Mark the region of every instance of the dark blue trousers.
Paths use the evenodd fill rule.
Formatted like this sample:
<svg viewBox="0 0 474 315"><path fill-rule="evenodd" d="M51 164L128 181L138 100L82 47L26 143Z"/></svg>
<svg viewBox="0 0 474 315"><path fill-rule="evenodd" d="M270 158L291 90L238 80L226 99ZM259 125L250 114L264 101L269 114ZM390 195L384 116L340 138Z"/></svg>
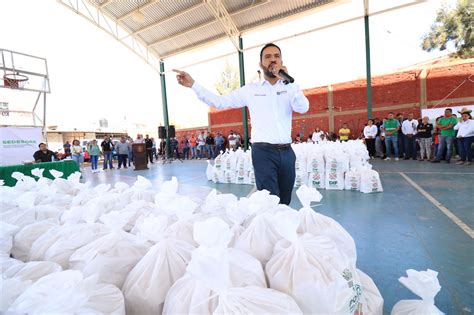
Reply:
<svg viewBox="0 0 474 315"><path fill-rule="evenodd" d="M280 197L280 203L288 205L290 204L292 192L296 176L295 171L295 165L296 157L294 152L291 148L285 149L277 149L265 146L256 143L252 145L252 160L254 169L256 184L258 190L267 190L273 195Z"/></svg>
<svg viewBox="0 0 474 315"><path fill-rule="evenodd" d="M416 135L411 135L413 136L409 137L406 135L404 136L405 158L411 158L416 159L417 155L416 139Z"/></svg>

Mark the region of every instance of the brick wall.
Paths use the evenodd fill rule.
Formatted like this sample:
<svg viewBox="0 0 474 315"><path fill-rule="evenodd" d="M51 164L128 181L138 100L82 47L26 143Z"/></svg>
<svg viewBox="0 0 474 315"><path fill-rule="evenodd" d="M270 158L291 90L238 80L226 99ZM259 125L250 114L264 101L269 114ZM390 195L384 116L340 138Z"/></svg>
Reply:
<svg viewBox="0 0 474 315"><path fill-rule="evenodd" d="M367 102L365 80L361 79L332 85L333 108L329 109L328 97L329 87L325 86L308 89L304 91L309 101L310 105L308 112L302 115L297 113L293 114L293 126L292 133L293 137L303 131L305 139L316 126L327 131L332 123L335 131L339 130L344 122L349 124L353 137L357 137L367 121ZM373 117L384 118L391 110L395 113L402 113L406 116L412 111L417 119L421 116L422 68L372 77L372 87ZM474 104L474 59L466 62L444 66L433 64L425 66L426 74L426 106L430 108L435 106L439 107ZM232 130L243 133L241 109L210 111L210 128L213 132L220 131L226 135ZM463 82L466 82L453 92L451 92ZM446 97L445 101L439 102Z"/></svg>

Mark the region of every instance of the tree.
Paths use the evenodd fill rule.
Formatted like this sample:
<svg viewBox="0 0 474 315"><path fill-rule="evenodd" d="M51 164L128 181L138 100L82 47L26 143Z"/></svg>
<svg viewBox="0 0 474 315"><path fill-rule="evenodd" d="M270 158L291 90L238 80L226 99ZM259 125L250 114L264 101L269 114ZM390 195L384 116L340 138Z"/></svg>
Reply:
<svg viewBox="0 0 474 315"><path fill-rule="evenodd" d="M240 87L240 78L238 69L227 61L223 71L220 76L219 80L215 83L216 90L222 95L226 95L236 89Z"/></svg>
<svg viewBox="0 0 474 315"><path fill-rule="evenodd" d="M432 25L430 32L424 35L421 45L422 49L429 52L435 49L445 50L448 44L449 43L453 43L456 49L455 55L461 58L470 58L474 57L474 34L473 30L474 20L474 1L470 0L458 0L456 7L455 9L450 8L445 4L438 10L436 19Z"/></svg>

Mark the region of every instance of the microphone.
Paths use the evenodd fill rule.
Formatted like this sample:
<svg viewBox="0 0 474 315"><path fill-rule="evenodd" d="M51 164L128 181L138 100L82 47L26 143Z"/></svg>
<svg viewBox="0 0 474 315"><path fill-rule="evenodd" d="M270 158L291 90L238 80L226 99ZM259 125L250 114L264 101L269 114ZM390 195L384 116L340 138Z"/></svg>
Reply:
<svg viewBox="0 0 474 315"><path fill-rule="evenodd" d="M278 73L284 80L283 81L284 84L294 83L294 78L292 77L282 69L280 69Z"/></svg>

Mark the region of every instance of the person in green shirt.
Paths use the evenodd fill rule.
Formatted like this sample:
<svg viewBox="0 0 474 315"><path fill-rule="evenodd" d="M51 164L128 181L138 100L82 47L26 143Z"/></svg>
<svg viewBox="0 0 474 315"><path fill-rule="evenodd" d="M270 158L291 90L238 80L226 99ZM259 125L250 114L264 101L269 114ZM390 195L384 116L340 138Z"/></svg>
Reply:
<svg viewBox="0 0 474 315"><path fill-rule="evenodd" d="M436 163L440 163L441 157L443 154L445 149L447 149L446 158L446 162L449 163L452 155L453 145L455 134L454 126L458 123L457 118L452 115L452 108L447 108L443 117L438 120L436 128L440 130L439 141L439 145L437 153L435 159L431 162Z"/></svg>
<svg viewBox="0 0 474 315"><path fill-rule="evenodd" d="M92 140L92 142L88 144L88 150L90 157L92 172L96 173L98 171L97 168L98 161L100 153L100 148L97 144L97 142L96 140Z"/></svg>
<svg viewBox="0 0 474 315"><path fill-rule="evenodd" d="M399 159L398 140L398 132L400 128L400 123L395 118L394 120L394 116L393 112L389 112L388 119L382 124L381 128L385 134L386 156L386 161L390 160L391 150L391 146L393 143L394 155L396 161L400 160Z"/></svg>

